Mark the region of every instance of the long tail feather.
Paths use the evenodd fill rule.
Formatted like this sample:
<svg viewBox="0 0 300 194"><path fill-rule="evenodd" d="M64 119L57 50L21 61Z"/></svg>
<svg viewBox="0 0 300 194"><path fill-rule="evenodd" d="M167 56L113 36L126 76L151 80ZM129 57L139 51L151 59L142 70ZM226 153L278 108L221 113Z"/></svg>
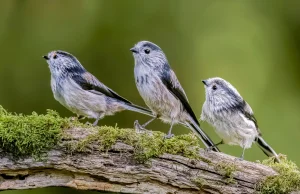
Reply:
<svg viewBox="0 0 300 194"><path fill-rule="evenodd" d="M257 144L262 151L269 157L275 157L275 161L278 162L280 162L280 160L277 154L266 142L260 135L256 140Z"/></svg>
<svg viewBox="0 0 300 194"><path fill-rule="evenodd" d="M213 142L200 127L199 125L194 122L192 124L188 123L185 123L185 125L189 127L191 129L192 129L195 134L200 138L204 145L208 148L212 148L213 151L220 152L220 151L215 145Z"/></svg>
<svg viewBox="0 0 300 194"><path fill-rule="evenodd" d="M134 104L125 104L125 108L128 110L129 110L143 114L153 117L155 117L153 114L151 110L145 108Z"/></svg>

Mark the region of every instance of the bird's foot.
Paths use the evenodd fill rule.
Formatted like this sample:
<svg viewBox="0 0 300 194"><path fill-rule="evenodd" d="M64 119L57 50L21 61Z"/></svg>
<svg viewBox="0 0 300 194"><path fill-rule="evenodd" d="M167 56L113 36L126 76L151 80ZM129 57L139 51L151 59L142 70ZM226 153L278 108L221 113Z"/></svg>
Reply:
<svg viewBox="0 0 300 194"><path fill-rule="evenodd" d="M242 156L240 157L235 158L236 161L243 161L244 159Z"/></svg>
<svg viewBox="0 0 300 194"><path fill-rule="evenodd" d="M207 153L208 152L212 151L215 146L211 146L204 149Z"/></svg>
<svg viewBox="0 0 300 194"><path fill-rule="evenodd" d="M74 121L78 120L78 117L73 116L75 117L70 117L70 121Z"/></svg>
<svg viewBox="0 0 300 194"><path fill-rule="evenodd" d="M164 138L165 139L170 139L175 136L173 135L175 134L168 133L170 134L165 135Z"/></svg>
<svg viewBox="0 0 300 194"><path fill-rule="evenodd" d="M138 120L137 119L134 123L134 128L136 131L136 133L151 133L152 135L152 131L147 130L143 125L140 125Z"/></svg>
<svg viewBox="0 0 300 194"><path fill-rule="evenodd" d="M85 125L92 126L93 126L93 124L87 121L85 124Z"/></svg>
<svg viewBox="0 0 300 194"><path fill-rule="evenodd" d="M85 116L79 115L75 116L74 116L70 118L70 121L77 121L85 119Z"/></svg>
<svg viewBox="0 0 300 194"><path fill-rule="evenodd" d="M136 131L136 133L143 133L146 129L141 125L140 125L138 120L135 120L134 123L134 128Z"/></svg>

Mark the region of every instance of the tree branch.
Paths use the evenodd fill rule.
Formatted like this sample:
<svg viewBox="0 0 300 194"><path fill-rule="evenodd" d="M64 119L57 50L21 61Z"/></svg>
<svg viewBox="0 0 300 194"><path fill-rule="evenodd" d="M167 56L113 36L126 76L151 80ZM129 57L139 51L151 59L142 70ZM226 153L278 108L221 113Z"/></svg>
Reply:
<svg viewBox="0 0 300 194"><path fill-rule="evenodd" d="M209 193L255 193L256 184L268 177L277 174L272 168L260 164L244 161L240 161L233 157L222 153L208 152L200 150L201 160L190 159L177 155L165 154L157 158L154 158L143 164L137 162L134 157L134 148L119 141L106 152L99 151L98 146L92 143L88 145L88 151L84 152L75 152L71 153L67 148L70 143L77 142L96 132L94 129L73 128L65 131L67 138L64 138L59 146L47 153L47 157L41 161L28 157L22 159L18 159L6 153L2 152L2 156L0 160L0 190L40 188L54 186L75 188L81 190L88 190L107 191L127 193L155 193L166 194L174 193L178 194Z"/></svg>

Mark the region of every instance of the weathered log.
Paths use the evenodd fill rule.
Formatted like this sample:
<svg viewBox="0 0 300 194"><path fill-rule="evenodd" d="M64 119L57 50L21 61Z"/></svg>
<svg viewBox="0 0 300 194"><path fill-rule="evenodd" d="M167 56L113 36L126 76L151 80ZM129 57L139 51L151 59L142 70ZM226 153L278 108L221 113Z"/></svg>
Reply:
<svg viewBox="0 0 300 194"><path fill-rule="evenodd" d="M9 154L3 152L0 161L0 190L40 188L54 186L61 187L68 187L83 190L112 191L112 192L131 193L189 194L198 193L253 193L257 192L257 185L267 177L279 174L270 167L257 163L239 160L234 157L221 153L217 153L209 151L200 150L200 159L191 159L176 155L164 154L158 157L151 159L145 163L140 163L135 160L133 147L122 142L118 142L111 147L107 152L99 151L98 146L92 143L88 145L85 152L69 152L68 146L77 142L96 132L95 130L78 128L75 128L65 131L67 138L63 139L59 146L48 152L46 157L41 160L32 157L20 158L16 158Z"/></svg>

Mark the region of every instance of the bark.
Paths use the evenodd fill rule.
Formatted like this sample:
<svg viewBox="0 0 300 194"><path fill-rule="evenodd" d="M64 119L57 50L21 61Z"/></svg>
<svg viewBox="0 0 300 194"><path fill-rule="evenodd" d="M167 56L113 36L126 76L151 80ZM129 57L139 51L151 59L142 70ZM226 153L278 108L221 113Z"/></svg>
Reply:
<svg viewBox="0 0 300 194"><path fill-rule="evenodd" d="M49 151L47 157L41 161L29 157L21 159L14 158L7 154L2 154L0 161L0 190L41 188L53 186L62 187L68 187L81 190L91 190L127 193L192 194L201 193L254 193L256 184L267 176L278 174L272 168L256 163L245 161L240 161L233 157L222 153L208 152L201 149L200 154L203 159L199 160L190 159L177 155L173 155L165 154L144 164L137 163L133 156L133 148L121 142L116 143L107 153L99 152L96 145L89 145L88 152L82 153L70 153L66 147L71 142L75 142L94 132L89 129L71 129L67 131L69 138L62 141L62 144L55 149ZM235 165L235 169L227 172L225 166L231 167Z"/></svg>

